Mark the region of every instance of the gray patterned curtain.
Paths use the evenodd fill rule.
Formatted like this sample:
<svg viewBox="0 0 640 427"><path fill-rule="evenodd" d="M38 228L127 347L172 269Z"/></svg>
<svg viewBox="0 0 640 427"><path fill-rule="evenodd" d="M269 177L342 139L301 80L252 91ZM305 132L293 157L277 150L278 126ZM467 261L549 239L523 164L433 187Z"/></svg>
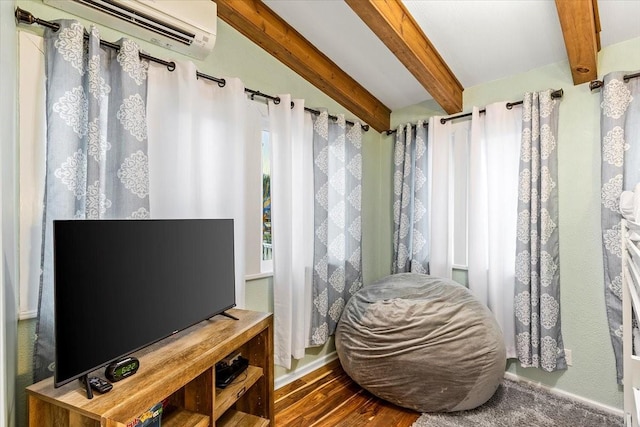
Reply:
<svg viewBox="0 0 640 427"><path fill-rule="evenodd" d="M398 126L394 147L394 202L393 206L394 218L394 253L392 269L393 273L413 272L427 274L429 270L429 249L428 192L429 186L427 181L428 171L427 129L421 120L415 125Z"/></svg>
<svg viewBox="0 0 640 427"><path fill-rule="evenodd" d="M516 348L518 359L523 367L536 367L548 372L566 369L560 317L560 276L558 226L558 161L557 157L559 102L551 98L551 90L541 92L525 93L522 116L522 133L520 163L516 252L515 310L516 330Z"/></svg>
<svg viewBox="0 0 640 427"><path fill-rule="evenodd" d="M361 143L362 133L360 124L347 125L343 115L339 115L336 121L329 118L327 112L323 111L320 115L313 117L314 190L315 194L314 211L314 250L312 292L313 304L311 318L310 345L322 345L333 334L346 302L362 285L361 220L361 190L362 168Z"/></svg>
<svg viewBox="0 0 640 427"><path fill-rule="evenodd" d="M54 322L52 230L53 219L146 218L149 214L146 109L147 73L148 63L139 60L137 44L123 39L119 51L101 47L97 29L92 26L88 40L84 39L84 27L76 21L62 20L58 31L45 30L47 141L45 199L43 222L44 235L38 318L34 356L34 381L52 376L54 356Z"/></svg>
<svg viewBox="0 0 640 427"><path fill-rule="evenodd" d="M604 86L601 92L601 146L602 150L601 189L601 221L604 271L605 299L610 334L616 360L617 380L620 385L623 377L622 346L622 291L621 260L622 256L619 201L622 190L633 190L636 183L640 181L640 109L640 79L631 79L625 82L623 77L631 72L614 72L603 77Z"/></svg>

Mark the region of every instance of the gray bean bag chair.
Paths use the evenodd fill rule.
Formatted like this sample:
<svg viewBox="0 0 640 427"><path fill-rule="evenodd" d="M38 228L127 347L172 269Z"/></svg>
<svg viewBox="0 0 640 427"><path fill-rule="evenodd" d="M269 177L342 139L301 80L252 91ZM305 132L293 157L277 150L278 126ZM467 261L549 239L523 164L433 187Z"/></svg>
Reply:
<svg viewBox="0 0 640 427"><path fill-rule="evenodd" d="M356 383L373 394L394 404L421 412L447 412L471 409L483 404L495 393L503 377L506 363L506 354L502 332L489 309L470 293L467 288L450 280L419 274L406 273L389 276L359 290L347 303L336 330L335 339L338 356L345 371Z"/></svg>

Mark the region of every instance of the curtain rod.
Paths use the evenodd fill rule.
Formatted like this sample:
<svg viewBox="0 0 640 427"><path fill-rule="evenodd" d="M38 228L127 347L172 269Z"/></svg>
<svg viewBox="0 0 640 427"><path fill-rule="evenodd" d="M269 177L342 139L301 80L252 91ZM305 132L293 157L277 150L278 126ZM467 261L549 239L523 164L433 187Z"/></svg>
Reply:
<svg viewBox="0 0 640 427"><path fill-rule="evenodd" d="M440 121L442 125L449 121L461 118L472 116L471 112L453 116L441 118ZM552 99L561 98L563 95L563 88L556 90L552 91L551 94ZM511 109L515 106L523 104L523 100L519 101L509 102L506 103L506 109ZM397 129L389 130L384 131L387 136L397 132ZM486 109L484 108L480 110L479 109L479 113L485 113ZM425 121L423 125L424 127L428 127L428 123Z"/></svg>
<svg viewBox="0 0 640 427"><path fill-rule="evenodd" d="M18 7L15 9L15 16L18 23L37 24L51 29L55 32L59 31L60 25L53 22L40 19L36 17L31 13ZM176 66L175 62L163 60L159 58L140 52L139 53L140 58L166 66L169 71L174 71ZM252 101L256 96L271 100L276 104L280 104L280 98L275 96L269 95L253 89L245 88L244 91L249 94ZM226 83L225 79L215 77L196 71L196 77L216 82L219 87L224 87ZM100 40L100 45L116 50L120 49L119 45L104 40ZM304 110L315 115L320 115L321 111L305 107ZM369 125L365 124L361 124L361 128L365 131L369 131ZM337 116L329 114L328 117L334 121L338 119ZM355 125L353 121L345 120L346 124ZM85 33L84 38L88 39L89 35ZM291 108L294 108L294 102L291 102Z"/></svg>
<svg viewBox="0 0 640 427"><path fill-rule="evenodd" d="M388 129L390 130L385 130L384 133L388 136L392 134L397 132L397 129ZM423 127L428 128L428 121L425 120L423 123ZM411 127L417 127L417 124L411 124Z"/></svg>
<svg viewBox="0 0 640 427"><path fill-rule="evenodd" d="M600 88L605 84L602 80L594 80L590 82L589 87L591 91ZM640 77L640 72L637 73L625 75L623 77L624 82L626 83L631 79Z"/></svg>

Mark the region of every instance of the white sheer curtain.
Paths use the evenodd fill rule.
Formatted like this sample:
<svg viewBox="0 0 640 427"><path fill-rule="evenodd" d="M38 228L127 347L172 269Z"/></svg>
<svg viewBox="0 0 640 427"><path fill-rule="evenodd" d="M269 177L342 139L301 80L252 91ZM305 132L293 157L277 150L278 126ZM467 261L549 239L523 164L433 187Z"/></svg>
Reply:
<svg viewBox="0 0 640 427"><path fill-rule="evenodd" d="M468 234L467 249L469 289L486 305L490 308L503 331L508 357L516 357L515 344L514 298L518 181L521 123L521 108L507 109L503 102L486 106L486 114L481 115L478 108L473 109L470 130L468 123L448 121L442 125L439 117L431 117L429 124L429 148L431 152L431 253L430 274L448 278L452 276L454 241L454 216L455 179L464 176L455 172L455 168L465 166L453 161L457 153L468 153Z"/></svg>
<svg viewBox="0 0 640 427"><path fill-rule="evenodd" d="M275 363L288 369L291 367L291 360L304 358L309 328L311 275L313 259L313 155L312 148L313 127L310 114L304 111L304 101L296 98L292 109L290 95L279 95L280 103L269 102L269 129L271 140L271 193L272 205L271 212L274 273L273 277L275 337L274 341Z"/></svg>
<svg viewBox="0 0 640 427"><path fill-rule="evenodd" d="M478 108L474 108L472 115L472 125L470 146L468 271L469 289L484 303L490 308L502 329L508 358L516 357L515 340L514 299L518 180L521 127L521 108L507 109L504 102L487 105L485 115L480 115Z"/></svg>
<svg viewBox="0 0 640 427"><path fill-rule="evenodd" d="M236 303L240 307L244 307L245 273L245 224L246 218L245 185L247 157L260 154L259 118L256 111L249 107L242 82L238 79L227 78L224 88L212 81L196 79L196 65L190 63L177 63L174 72L169 72L164 66L150 65L147 115L149 135L150 210L152 218L233 218L235 229L235 248Z"/></svg>
<svg viewBox="0 0 640 427"><path fill-rule="evenodd" d="M430 174L431 192L430 209L431 223L430 228L431 232L430 249L431 258L429 265L429 271L431 275L452 279L453 255L453 207L454 203L453 162L452 125L451 121L441 124L439 115L429 119L428 143L429 157L431 161Z"/></svg>

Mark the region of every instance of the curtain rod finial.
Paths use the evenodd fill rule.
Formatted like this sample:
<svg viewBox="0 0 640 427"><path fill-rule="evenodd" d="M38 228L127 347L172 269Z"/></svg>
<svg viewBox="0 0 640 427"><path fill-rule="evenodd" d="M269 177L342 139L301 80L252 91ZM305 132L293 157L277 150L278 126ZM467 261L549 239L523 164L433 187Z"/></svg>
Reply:
<svg viewBox="0 0 640 427"><path fill-rule="evenodd" d="M16 7L15 14L16 21L19 23L26 23L31 24L36 23L36 18L29 12L24 10L19 7Z"/></svg>
<svg viewBox="0 0 640 427"><path fill-rule="evenodd" d="M594 80L589 83L589 87L591 91L602 87L604 83L603 82L603 81L598 80Z"/></svg>
<svg viewBox="0 0 640 427"><path fill-rule="evenodd" d="M30 12L22 9L16 6L15 14L16 22L19 23L25 23L31 25L35 23L52 29L56 33L60 28L60 24L46 21L37 18Z"/></svg>

